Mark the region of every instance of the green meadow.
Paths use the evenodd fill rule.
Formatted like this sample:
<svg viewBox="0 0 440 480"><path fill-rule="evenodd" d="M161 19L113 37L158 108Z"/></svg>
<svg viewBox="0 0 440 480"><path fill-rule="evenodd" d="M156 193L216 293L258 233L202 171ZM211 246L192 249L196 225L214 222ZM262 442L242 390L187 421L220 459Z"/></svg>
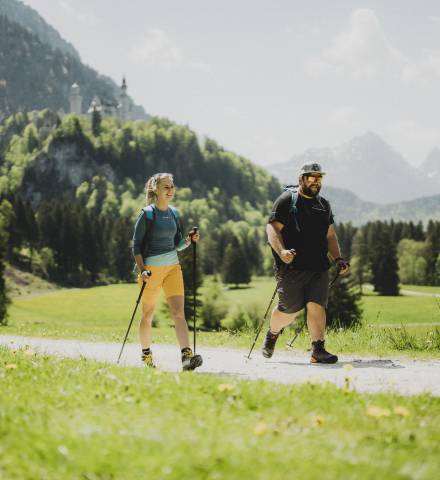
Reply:
<svg viewBox="0 0 440 480"><path fill-rule="evenodd" d="M15 295L9 310L9 326L0 327L0 333L59 338L73 338L86 340L119 342L123 337L135 305L138 292L136 284L118 284L84 289L63 289L35 294ZM363 353L386 354L394 352L404 352L413 355L440 356L440 300L432 296L415 296L381 297L368 291L362 296L363 318L363 327L353 331L331 331L328 338L340 353ZM248 287L224 290L224 297L231 310L239 305L243 307L257 308L263 315L274 289L273 278L255 278ZM251 331L238 333L227 331L214 332L199 332L199 342L206 345L248 348L255 334ZM173 326L163 306L157 307L157 326L154 331L154 342L175 343L175 338ZM295 348L306 349L309 341L304 331L295 343ZM130 335L129 341L137 342L136 323ZM284 334L285 344L293 333L287 330ZM422 292L433 293L430 287L419 287ZM412 286L402 287L413 290Z"/></svg>
<svg viewBox="0 0 440 480"><path fill-rule="evenodd" d="M249 381L192 373L170 374L142 368L112 366L91 361L64 359L37 355L31 350L15 351L0 349L0 434L0 478L25 480L44 479L48 480L165 478L174 479L304 479L324 475L327 480L336 479L407 478L428 479L437 478L439 465L438 448L440 440L440 399L427 395L404 397L387 394L358 394L352 390L348 381L345 390L328 384L276 385L263 381Z"/></svg>

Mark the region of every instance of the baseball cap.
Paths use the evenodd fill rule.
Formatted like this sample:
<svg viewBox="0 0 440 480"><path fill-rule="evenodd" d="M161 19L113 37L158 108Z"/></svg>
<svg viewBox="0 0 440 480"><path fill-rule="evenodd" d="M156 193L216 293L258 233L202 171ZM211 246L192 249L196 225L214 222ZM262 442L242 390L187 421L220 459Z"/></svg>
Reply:
<svg viewBox="0 0 440 480"><path fill-rule="evenodd" d="M318 173L325 176L325 172L322 171L322 168L320 164L316 163L305 163L307 164L303 164L299 172L300 176L313 173Z"/></svg>

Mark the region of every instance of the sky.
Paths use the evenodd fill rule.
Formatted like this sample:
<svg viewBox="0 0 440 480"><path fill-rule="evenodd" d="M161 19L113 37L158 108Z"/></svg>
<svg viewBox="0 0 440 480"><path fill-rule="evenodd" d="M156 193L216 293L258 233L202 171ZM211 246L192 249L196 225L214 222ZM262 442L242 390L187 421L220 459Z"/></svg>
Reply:
<svg viewBox="0 0 440 480"><path fill-rule="evenodd" d="M24 0L77 49L84 63L119 82L126 75L129 94L151 114L161 116L189 126L199 134L215 139L224 147L263 165L283 162L309 148L335 147L369 131L377 133L409 162L417 167L440 141L440 4L439 0L385 0L379 1L333 0L185 0Z"/></svg>

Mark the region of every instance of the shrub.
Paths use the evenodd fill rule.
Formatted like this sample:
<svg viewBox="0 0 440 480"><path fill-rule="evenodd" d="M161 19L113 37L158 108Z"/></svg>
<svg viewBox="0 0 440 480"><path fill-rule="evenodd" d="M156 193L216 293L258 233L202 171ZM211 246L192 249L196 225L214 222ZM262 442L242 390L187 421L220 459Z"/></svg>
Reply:
<svg viewBox="0 0 440 480"><path fill-rule="evenodd" d="M208 283L203 297L203 301L200 309L201 327L207 330L217 330L221 329L221 322L226 316L228 312L228 306L222 290L222 284L215 278L210 282Z"/></svg>
<svg viewBox="0 0 440 480"><path fill-rule="evenodd" d="M256 332L263 318L263 314L260 307L254 304L248 305L238 305L233 312L231 318L230 329L233 331L252 331Z"/></svg>

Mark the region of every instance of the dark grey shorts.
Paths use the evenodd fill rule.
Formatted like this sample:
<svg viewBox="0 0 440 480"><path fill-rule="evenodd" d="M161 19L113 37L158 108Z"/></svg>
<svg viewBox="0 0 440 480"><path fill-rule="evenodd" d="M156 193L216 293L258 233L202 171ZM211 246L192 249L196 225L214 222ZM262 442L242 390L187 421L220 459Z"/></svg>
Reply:
<svg viewBox="0 0 440 480"><path fill-rule="evenodd" d="M283 265L276 275L278 286L277 292L279 297L278 310L284 313L294 313L303 309L308 302L313 302L321 305L327 307L329 288L329 274L328 270L319 272L303 271L291 269Z"/></svg>

